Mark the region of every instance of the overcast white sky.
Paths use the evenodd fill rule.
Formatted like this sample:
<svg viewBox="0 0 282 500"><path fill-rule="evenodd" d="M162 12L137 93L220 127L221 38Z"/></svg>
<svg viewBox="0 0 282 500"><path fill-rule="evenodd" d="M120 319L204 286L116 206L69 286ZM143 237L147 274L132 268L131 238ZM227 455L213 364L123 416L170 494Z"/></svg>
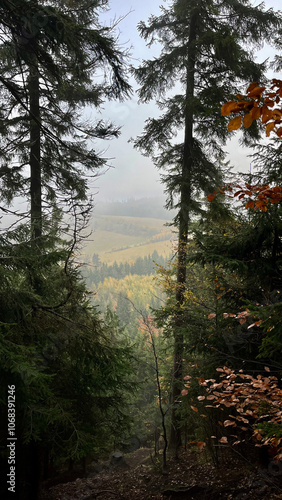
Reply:
<svg viewBox="0 0 282 500"><path fill-rule="evenodd" d="M131 100L122 103L114 102L105 105L102 115L105 119L109 119L117 125L122 126L121 138L110 141L106 144L107 149L104 155L110 159L109 163L112 167L102 176L97 179L92 189L93 193L99 193L95 197L96 204L103 200L124 200L134 198L161 196L163 192L163 186L160 182L159 172L155 168L150 160L134 149L132 144L128 143L129 137L135 137L142 133L145 120L157 113L154 103L147 105L139 105L137 96L135 93ZM159 4L167 6L168 2L157 0L109 0L110 11L102 18L106 22L123 16L127 16L119 23L120 43L126 47L131 47L132 64L138 66L142 59L148 59L158 54L158 48L153 46L149 50L146 46L144 40L140 38L137 29L137 25L140 20L146 21L151 14L159 15ZM229 147L232 163L236 164L237 168L247 169L250 163L245 151L238 150L237 140L232 140ZM281 9L281 0L264 0L267 8ZM262 52L262 59L272 55L266 47ZM254 0L253 4L258 6L261 0Z"/></svg>

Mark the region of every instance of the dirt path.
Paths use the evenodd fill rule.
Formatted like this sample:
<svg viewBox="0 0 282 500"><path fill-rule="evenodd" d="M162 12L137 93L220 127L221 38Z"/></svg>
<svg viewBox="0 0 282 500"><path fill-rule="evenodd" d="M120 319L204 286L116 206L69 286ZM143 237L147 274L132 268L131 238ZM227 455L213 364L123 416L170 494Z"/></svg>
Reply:
<svg viewBox="0 0 282 500"><path fill-rule="evenodd" d="M250 466L231 458L217 470L212 464L207 462L207 457L203 454L183 452L178 462L170 459L167 472L163 475L158 461L153 465L150 455L150 449L140 449L130 455L126 456L127 468L110 470L104 469L93 477L77 479L73 482L58 485L51 488L42 496L42 500L167 500L183 500L187 499L200 500L282 500L282 476L277 470L275 476L269 468L264 470Z"/></svg>

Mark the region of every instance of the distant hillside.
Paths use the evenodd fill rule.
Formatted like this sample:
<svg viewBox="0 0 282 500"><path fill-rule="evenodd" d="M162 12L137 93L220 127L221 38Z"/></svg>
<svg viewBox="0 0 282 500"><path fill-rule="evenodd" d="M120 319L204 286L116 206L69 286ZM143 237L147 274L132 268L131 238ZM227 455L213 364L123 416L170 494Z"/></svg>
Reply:
<svg viewBox="0 0 282 500"><path fill-rule="evenodd" d="M91 263L93 255L97 254L102 262L109 264L117 263L134 262L140 257L143 258L148 255L152 255L155 250L161 256L168 257L173 251L172 241L174 238L172 227L166 226L166 220L147 218L112 215L96 215L91 223L92 234L84 248L82 257L85 262Z"/></svg>
<svg viewBox="0 0 282 500"><path fill-rule="evenodd" d="M171 223L173 213L168 211L163 208L164 202L164 198L146 198L134 200L106 202L100 202L94 207L93 214L90 223L91 236L85 245L82 254L82 259L91 265L93 255L97 254L101 262L111 265L115 262L120 263L130 263L134 262L139 258L144 258L150 255L155 251L160 255L167 258L173 251L173 246L172 242L175 238L174 229L166 223Z"/></svg>
<svg viewBox="0 0 282 500"><path fill-rule="evenodd" d="M126 216L130 217L153 218L167 221L171 221L175 215L174 211L169 211L164 208L165 201L163 197L157 197L155 198L132 199L124 201L102 202L97 203L94 210L94 215L105 215Z"/></svg>

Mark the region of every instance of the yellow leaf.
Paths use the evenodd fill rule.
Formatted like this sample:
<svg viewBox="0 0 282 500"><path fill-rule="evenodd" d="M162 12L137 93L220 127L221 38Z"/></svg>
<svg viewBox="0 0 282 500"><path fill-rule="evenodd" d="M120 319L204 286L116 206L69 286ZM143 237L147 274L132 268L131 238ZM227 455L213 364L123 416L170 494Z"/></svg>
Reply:
<svg viewBox="0 0 282 500"><path fill-rule="evenodd" d="M240 116L238 116L233 119L229 121L228 125L228 129L229 131L233 131L239 129L241 125L242 121L242 117Z"/></svg>

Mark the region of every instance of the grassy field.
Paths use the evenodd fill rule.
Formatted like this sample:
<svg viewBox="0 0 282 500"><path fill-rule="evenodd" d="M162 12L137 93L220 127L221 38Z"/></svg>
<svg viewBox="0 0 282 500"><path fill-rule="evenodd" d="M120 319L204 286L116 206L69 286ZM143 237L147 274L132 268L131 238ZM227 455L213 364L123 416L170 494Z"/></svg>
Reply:
<svg viewBox="0 0 282 500"><path fill-rule="evenodd" d="M139 257L144 257L151 254L156 250L160 255L167 256L173 252L173 246L172 241L174 238L172 228L165 226L166 221L157 219L122 216L100 216L95 218L92 229L92 234L85 246L82 252L84 259L91 258L93 254L98 254L101 261L111 265L115 260L117 263L134 261Z"/></svg>

